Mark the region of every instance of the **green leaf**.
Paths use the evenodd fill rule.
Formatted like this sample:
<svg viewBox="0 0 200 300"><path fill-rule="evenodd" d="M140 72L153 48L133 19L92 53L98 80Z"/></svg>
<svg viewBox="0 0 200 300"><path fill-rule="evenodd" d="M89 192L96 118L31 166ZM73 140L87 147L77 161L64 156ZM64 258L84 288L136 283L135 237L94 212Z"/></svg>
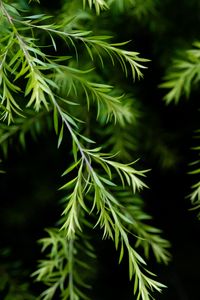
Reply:
<svg viewBox="0 0 200 300"><path fill-rule="evenodd" d="M57 147L59 148L63 139L64 126L63 122L61 128L61 129L59 134Z"/></svg>

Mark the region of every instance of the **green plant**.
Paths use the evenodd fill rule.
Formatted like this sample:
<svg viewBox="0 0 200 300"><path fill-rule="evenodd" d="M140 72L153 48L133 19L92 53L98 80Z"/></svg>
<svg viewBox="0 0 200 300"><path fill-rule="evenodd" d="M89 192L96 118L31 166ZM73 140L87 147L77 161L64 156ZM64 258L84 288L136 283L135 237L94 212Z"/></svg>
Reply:
<svg viewBox="0 0 200 300"><path fill-rule="evenodd" d="M193 49L183 51L183 50L179 52L180 58L178 59L174 59L171 65L168 69L165 77L164 78L164 82L159 86L162 88L169 89L169 91L164 97L165 102L169 105L172 101L177 105L184 96L189 98L193 90L197 87L200 80L200 43L195 41ZM199 209L200 205L200 182L199 180L191 186L192 191L188 197L190 198L191 202L195 209ZM194 175L198 175L200 171L199 166L199 159L198 159L191 163L190 164L190 168L189 174ZM195 146L197 147L193 147L193 150L199 151L199 146ZM198 129L195 137L198 137ZM198 212L198 219L200 216Z"/></svg>
<svg viewBox="0 0 200 300"><path fill-rule="evenodd" d="M161 84L160 87L170 89L170 91L165 95L164 99L166 102L168 104L174 101L177 104L183 95L184 95L188 98L191 92L192 86L197 84L200 79L200 43L197 41L194 45L194 49L184 51L182 50L179 55L180 55L180 59L174 59L171 65L168 70L166 75L164 78L164 83Z"/></svg>
<svg viewBox="0 0 200 300"><path fill-rule="evenodd" d="M170 256L168 250L169 242L160 237L161 231L147 224L150 216L143 212L143 203L139 194L146 185L143 180L148 170L137 170L137 161L130 163L121 162L130 158L128 151L130 144L129 140L120 148L119 135L111 141L112 147L116 153L109 151L110 146L106 140L109 132L103 128L108 127L111 133L118 128L126 135L125 128L134 122L134 114L137 109L131 103L132 95L127 96L122 88L106 83L104 71L108 77L110 76L105 65L109 63L112 68L124 73L125 77L132 77L133 81L143 76L141 70L145 69L148 60L140 57L139 53L131 50L126 50L127 42L111 42L111 36L94 34L84 24L89 19L90 11L85 15L78 3L76 8L80 11L76 19L72 16L60 23L43 13L39 5L27 4L23 1L16 4L0 0L0 27L1 31L0 46L0 74L1 108L0 142L4 155L9 155L9 146L18 138L20 144L25 147L27 137L38 135L46 128L53 129L58 138L58 149L66 138L71 138L71 149L65 152L71 162L63 174L65 181L60 190L64 190L64 196L62 201L63 211L57 226L47 230L48 236L40 241L47 257L39 262L38 268L33 275L37 281L44 283L44 290L41 295L42 300L54 299L56 295L63 300L89 299L88 284L85 274L95 256L90 236L91 232L97 227L101 229L103 239L111 239L119 253L119 263L126 254L129 262L129 277L133 282L133 293L137 299L147 300L152 298L152 291L160 291L165 286L154 279L154 274L148 270L144 259L138 248L143 248L145 258L148 259L151 251L158 262L168 263ZM84 7L94 8L97 14L108 8L109 2L97 0L83 2ZM93 138L99 130L101 135L96 142ZM138 5L136 0L133 4Z"/></svg>

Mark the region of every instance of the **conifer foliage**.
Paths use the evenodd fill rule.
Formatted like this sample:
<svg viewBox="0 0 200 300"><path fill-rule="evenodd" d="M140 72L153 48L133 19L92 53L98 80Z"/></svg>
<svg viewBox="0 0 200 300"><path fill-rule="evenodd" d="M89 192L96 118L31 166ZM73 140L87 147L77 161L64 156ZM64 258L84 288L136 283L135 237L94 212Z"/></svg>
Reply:
<svg viewBox="0 0 200 300"><path fill-rule="evenodd" d="M46 300L57 299L68 300L90 299L90 280L85 276L91 263L95 264L95 253L90 234L98 227L102 233L102 239L110 239L119 254L119 263L126 256L129 262L129 277L133 285L133 299L151 300L155 291L161 292L164 285L157 280L146 264L151 251L158 262L168 263L170 256L168 251L169 242L161 237L161 231L147 224L150 217L143 210L143 201L139 195L142 189L146 188L145 179L148 170L137 169L137 156L131 162L127 163L127 152L130 147L129 140L122 148L123 138L119 143L119 136L113 137L111 147L106 139L118 127L123 133L128 125L134 123L134 115L136 110L132 97L119 87L107 83L103 71L109 78L116 67L125 77L132 77L133 82L143 77L142 71L147 67L148 60L141 57L139 53L133 50L127 50L127 41L113 42L110 35L93 33L91 25L97 14L100 21L102 11L116 8L120 1L105 1L101 0L73 1L64 4L60 10L60 18L47 16L37 1L29 3L24 1L14 2L0 0L0 101L1 105L0 142L4 155L9 156L9 147L16 139L25 148L27 135L32 136L39 135L45 126L54 131L57 136L58 150L65 139L71 138L71 149L65 153L70 157L71 164L66 166L62 175L66 182L59 188L65 195L62 201L63 210L56 226L47 230L46 237L40 240L44 255L32 277L37 281L43 283L43 290L39 298ZM141 1L122 1L124 6L128 5L140 11ZM199 78L195 70L190 68L189 79ZM167 97L169 103L174 96L176 100L180 93L175 91ZM192 67L193 61L178 66L182 69L188 67ZM71 5L77 17L66 12ZM96 142L97 131L101 133L101 138ZM167 82L164 87L171 87L171 83ZM107 72L107 64L112 72ZM108 149L115 149L115 153ZM119 156L117 151L121 151Z"/></svg>
<svg viewBox="0 0 200 300"><path fill-rule="evenodd" d="M186 50L181 50L179 54L179 58L175 58L168 69L164 78L164 82L159 86L162 88L169 89L168 93L164 96L164 100L168 105L172 102L178 104L180 100L184 99L184 97L189 99L191 95L192 91L196 89L199 83L200 79L200 42L196 41L194 44L192 49ZM200 208L200 182L197 178L196 182L191 186L192 192L188 195L195 210ZM200 172L199 163L199 159L198 159L190 163L189 174L198 176ZM199 154L200 146L196 146L192 148ZM196 130L195 137L199 138L199 130ZM200 214L198 211L198 218L200 218Z"/></svg>

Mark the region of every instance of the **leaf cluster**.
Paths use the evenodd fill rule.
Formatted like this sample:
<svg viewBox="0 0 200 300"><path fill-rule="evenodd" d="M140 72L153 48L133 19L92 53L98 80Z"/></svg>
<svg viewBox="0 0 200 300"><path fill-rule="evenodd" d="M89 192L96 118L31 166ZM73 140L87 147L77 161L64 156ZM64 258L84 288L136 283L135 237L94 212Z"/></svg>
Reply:
<svg viewBox="0 0 200 300"><path fill-rule="evenodd" d="M143 1L139 0L109 0L108 2L110 6L119 11L120 12L128 11L130 15L131 14L133 15L137 18L140 19L143 17L145 17L150 14L155 14L156 10L156 6L158 3L158 1L147 0Z"/></svg>
<svg viewBox="0 0 200 300"><path fill-rule="evenodd" d="M198 211L197 215L198 219L200 219L200 215L199 211L200 205L200 182L199 178L200 168L199 166L200 160L198 159L190 163L190 169L189 173L190 175L194 175L196 179L196 183L191 186L191 192L188 196L193 206L192 210L196 210ZM192 148L197 154L199 158L199 153L200 147L198 146ZM199 138L199 130L198 129L195 136L198 140Z"/></svg>
<svg viewBox="0 0 200 300"><path fill-rule="evenodd" d="M195 49L188 50L181 54L183 58L173 60L171 66L168 70L163 83L159 85L162 88L168 89L169 91L164 97L165 102L168 104L172 102L177 104L183 95L184 96L189 97L192 89L197 84L200 79L200 42L194 43Z"/></svg>
<svg viewBox="0 0 200 300"><path fill-rule="evenodd" d="M47 258L39 262L38 268L34 274L37 281L42 281L47 288L41 293L41 299L46 300L53 299L56 295L63 300L88 299L86 290L88 286L83 279L85 272L79 269L87 269L87 262L94 256L91 245L84 236L85 221L92 216L96 220L91 230L98 226L102 231L102 237L111 239L119 253L119 263L126 254L129 260L129 276L133 283L133 291L138 300L151 300L151 292L155 290L160 292L164 285L154 279L154 274L147 269L145 260L135 249L142 245L146 258L152 250L157 261L168 262L169 258L168 248L170 244L160 237L160 231L146 224L149 217L143 213L141 206L135 204L136 196L146 185L143 180L147 171L135 168L136 161L132 163L123 163L118 161L113 153L104 153L102 147L94 146L95 142L90 133L94 124L100 126L107 124L113 124L122 128L133 121L133 111L124 92L119 94L117 89L97 75L95 68L98 62L103 70L109 59L112 68L118 64L125 77L131 76L133 80L142 78L142 70L147 67L143 65L148 59L141 58L138 52L126 49L127 42L117 43L112 43L110 36L93 35L91 31L73 28L73 19L69 19L63 24L54 23L48 16L41 14L27 16L26 12L20 10L0 0L0 26L3 32L0 42L1 49L0 56L1 126L0 130L1 134L0 143L5 153L15 136L24 147L27 133L34 135L42 132L45 118L50 129L53 127L57 136L59 149L62 142L69 138L72 146L66 155L71 155L71 163L63 173L66 182L60 188L65 194L63 201L64 209L58 225L54 228L47 230L49 236L41 240ZM107 4L104 0L84 1L99 14L101 9L107 8ZM82 53L92 67L85 69L80 67L83 62L80 58ZM92 117L96 121L91 125L87 120ZM133 236L137 239L134 244L129 236ZM58 51L61 44L63 47L62 54ZM126 149L131 146L126 142ZM45 39L39 40L40 35ZM85 117L83 111L87 112ZM81 252L85 253L83 258Z"/></svg>
<svg viewBox="0 0 200 300"><path fill-rule="evenodd" d="M37 281L43 281L48 287L41 295L41 299L53 299L55 295L59 293L61 299L89 299L82 291L81 289L90 288L87 283L83 281L83 279L90 269L88 262L88 260L94 260L95 258L90 242L87 237L83 236L81 237L77 235L75 239L67 239L64 231L60 232L57 228L47 229L48 237L44 238L39 241L42 245L42 251L48 252L46 259L41 260L39 264L38 269L33 275ZM83 262L83 258L86 259L87 263Z"/></svg>
<svg viewBox="0 0 200 300"><path fill-rule="evenodd" d="M174 60L165 77L165 82L160 85L161 88L170 89L170 91L165 95L164 100L167 104L173 102L176 104L180 101L183 96L189 97L193 90L197 85L200 79L200 45L199 41L194 43L194 48L183 52L182 55L183 58ZM195 209L199 209L200 197L200 182L198 181L191 187L192 191L188 197L189 197ZM194 169L188 174L198 175L200 171L199 170L199 159L189 164ZM199 151L199 145L193 149Z"/></svg>

